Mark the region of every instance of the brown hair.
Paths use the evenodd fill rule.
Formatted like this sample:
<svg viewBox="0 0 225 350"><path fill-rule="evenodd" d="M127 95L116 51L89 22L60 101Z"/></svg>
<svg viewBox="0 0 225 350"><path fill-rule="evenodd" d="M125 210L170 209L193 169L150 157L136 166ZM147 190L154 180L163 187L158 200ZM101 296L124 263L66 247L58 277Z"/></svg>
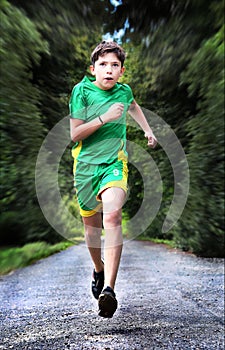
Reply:
<svg viewBox="0 0 225 350"><path fill-rule="evenodd" d="M125 60L125 52L122 47L120 47L116 42L108 41L110 42L104 41L101 42L101 43L96 46L91 55L91 61L93 66L98 59L98 58L103 56L106 54L111 52L116 54L117 57L120 61L122 67Z"/></svg>

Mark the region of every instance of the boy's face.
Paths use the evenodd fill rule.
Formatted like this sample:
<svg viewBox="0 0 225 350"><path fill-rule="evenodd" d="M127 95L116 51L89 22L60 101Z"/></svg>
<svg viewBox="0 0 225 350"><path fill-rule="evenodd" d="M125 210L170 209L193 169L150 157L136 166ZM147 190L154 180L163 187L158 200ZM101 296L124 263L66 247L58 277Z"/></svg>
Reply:
<svg viewBox="0 0 225 350"><path fill-rule="evenodd" d="M96 61L94 66L90 66L91 73L96 77L96 81L93 83L98 87L103 90L108 90L112 88L123 74L126 68L122 67L121 68L121 63L119 59L117 57L115 53L108 53L103 56L100 56L97 61Z"/></svg>

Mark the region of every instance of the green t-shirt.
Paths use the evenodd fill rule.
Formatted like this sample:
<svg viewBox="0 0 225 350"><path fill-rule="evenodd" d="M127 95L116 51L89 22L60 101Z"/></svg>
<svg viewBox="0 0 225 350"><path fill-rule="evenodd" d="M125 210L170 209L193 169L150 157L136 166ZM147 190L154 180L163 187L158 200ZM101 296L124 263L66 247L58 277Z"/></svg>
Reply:
<svg viewBox="0 0 225 350"><path fill-rule="evenodd" d="M120 150L126 151L126 113L130 105L134 99L131 88L127 84L116 83L114 87L108 90L103 90L96 86L93 82L96 79L85 76L82 81L73 88L69 105L70 111L70 117L83 120L88 122L105 113L112 104L120 102L120 103L124 104L124 111L121 117L115 121L104 124L96 131L84 140L75 143L73 147L72 154L75 159L79 161L91 164L96 164L109 163L116 159Z"/></svg>

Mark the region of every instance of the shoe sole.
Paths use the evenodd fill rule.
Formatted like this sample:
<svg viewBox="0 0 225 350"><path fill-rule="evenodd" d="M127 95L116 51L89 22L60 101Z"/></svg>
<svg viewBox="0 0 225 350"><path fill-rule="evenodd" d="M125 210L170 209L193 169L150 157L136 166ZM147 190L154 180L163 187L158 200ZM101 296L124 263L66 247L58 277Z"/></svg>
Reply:
<svg viewBox="0 0 225 350"><path fill-rule="evenodd" d="M102 317L109 318L111 318L115 312L117 308L117 301L111 294L105 293L99 296L98 304L99 306L99 310L98 315Z"/></svg>

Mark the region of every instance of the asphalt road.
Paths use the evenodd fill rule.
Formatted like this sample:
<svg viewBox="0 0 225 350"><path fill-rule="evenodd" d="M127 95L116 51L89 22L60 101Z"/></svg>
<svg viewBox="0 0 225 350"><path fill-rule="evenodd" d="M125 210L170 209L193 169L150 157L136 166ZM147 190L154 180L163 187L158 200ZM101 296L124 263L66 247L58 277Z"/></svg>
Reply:
<svg viewBox="0 0 225 350"><path fill-rule="evenodd" d="M105 319L97 316L97 302L92 296L90 290L90 282L92 266L87 249L84 245L75 246L26 268L17 271L0 279L1 330L0 349L31 350L47 349L52 350L84 350L100 349L105 350L124 350L185 349L224 350L224 326L224 267L222 259L203 259L158 245L141 242L130 241L125 243L121 264L116 287L116 291L119 307L112 319Z"/></svg>

